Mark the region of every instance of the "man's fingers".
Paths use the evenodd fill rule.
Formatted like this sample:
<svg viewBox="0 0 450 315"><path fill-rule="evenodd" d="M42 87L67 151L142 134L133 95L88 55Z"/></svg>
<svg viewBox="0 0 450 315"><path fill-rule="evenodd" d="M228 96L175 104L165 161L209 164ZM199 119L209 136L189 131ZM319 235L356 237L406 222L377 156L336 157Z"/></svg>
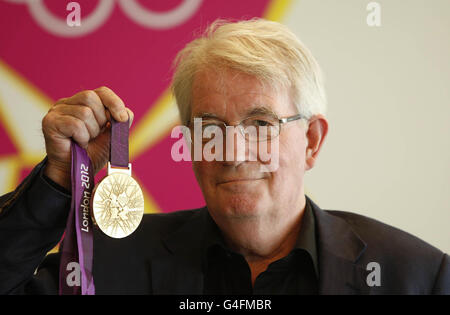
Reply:
<svg viewBox="0 0 450 315"><path fill-rule="evenodd" d="M61 115L65 115L72 116L80 120L85 124L88 131L90 135L91 139L97 137L100 132L101 128L95 117L94 113L91 107L80 105L70 105L60 104L54 106L54 112L58 113Z"/></svg>
<svg viewBox="0 0 450 315"><path fill-rule="evenodd" d="M71 138L76 142L83 148L87 148L89 142L91 137L89 132L85 123L79 119L73 116L65 115L58 115L54 122L52 126L56 129L56 131L65 137Z"/></svg>
<svg viewBox="0 0 450 315"><path fill-rule="evenodd" d="M128 113L129 122L129 126L130 128L134 119L134 113L128 108L126 108L127 113Z"/></svg>
<svg viewBox="0 0 450 315"><path fill-rule="evenodd" d="M68 98L61 98L54 103L56 104L64 104Z"/></svg>
<svg viewBox="0 0 450 315"><path fill-rule="evenodd" d="M91 109L98 124L101 129L111 119L111 115L116 121L123 122L129 119L130 127L135 115L130 109L126 108L124 102L110 89L106 87L101 87L94 90L87 90L80 92L69 98L63 98L57 101L55 106L54 106L49 110L52 111L65 104L68 105L83 105ZM80 115L75 116L83 121L83 117L82 113L78 112ZM69 114L66 107L64 114ZM89 132L93 131L90 127Z"/></svg>
<svg viewBox="0 0 450 315"><path fill-rule="evenodd" d="M103 104L111 113L115 120L122 122L126 121L128 118L128 116L124 102L110 89L106 87L101 87L94 90L100 98Z"/></svg>
<svg viewBox="0 0 450 315"><path fill-rule="evenodd" d="M91 90L87 90L80 92L69 98L63 98L55 104L62 103L72 105L84 105L88 107L92 110L97 121L100 126L103 126L107 121L107 119L104 106L101 99L97 93Z"/></svg>
<svg viewBox="0 0 450 315"><path fill-rule="evenodd" d="M125 108L126 112L127 112L127 116L129 120L129 126L130 128L134 119L134 114L129 108ZM108 111L106 111L107 120L110 121L111 119L111 113Z"/></svg>

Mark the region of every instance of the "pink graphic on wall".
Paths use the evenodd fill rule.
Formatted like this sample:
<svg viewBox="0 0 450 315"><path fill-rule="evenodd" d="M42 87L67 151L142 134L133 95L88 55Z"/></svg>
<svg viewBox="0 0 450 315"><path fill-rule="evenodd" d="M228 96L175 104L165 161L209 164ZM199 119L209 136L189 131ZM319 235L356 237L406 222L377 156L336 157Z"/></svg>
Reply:
<svg viewBox="0 0 450 315"><path fill-rule="evenodd" d="M173 104L169 104L167 93L172 74L171 65L176 53L213 21L218 18L246 19L267 14L268 8L278 1L262 0L154 0L150 1L126 0L80 0L82 29L70 28L66 24L68 1L58 0L0 0L0 62L8 72L28 83L23 88L37 91L49 99L48 107L59 98L70 96L82 90L106 86L114 90L135 113L135 119L130 133L136 140L130 139L130 154L135 178L139 181L152 205L150 211L172 211L204 206L204 201L188 162L174 162L171 157L171 146L177 139L170 139L170 130L178 123L174 118ZM21 102L20 93L8 94L0 89L0 139L1 143L0 160L16 158L18 168L15 185L39 160L27 157L14 134L24 132L40 133L38 129L30 131L25 127L15 128L6 106L12 101ZM39 122L43 117L33 117ZM26 111L20 115L32 115Z"/></svg>

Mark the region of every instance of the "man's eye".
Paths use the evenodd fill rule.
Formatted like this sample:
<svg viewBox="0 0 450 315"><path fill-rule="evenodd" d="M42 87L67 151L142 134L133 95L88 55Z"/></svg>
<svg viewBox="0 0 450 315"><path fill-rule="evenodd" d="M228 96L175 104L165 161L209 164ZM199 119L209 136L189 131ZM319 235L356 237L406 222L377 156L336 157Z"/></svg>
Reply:
<svg viewBox="0 0 450 315"><path fill-rule="evenodd" d="M205 131L209 132L213 132L221 128L222 127L218 124L210 123L209 124L205 124L202 126L202 130Z"/></svg>
<svg viewBox="0 0 450 315"><path fill-rule="evenodd" d="M210 127L213 128L218 128L219 126L218 124L210 123L206 124L203 124L202 127L204 129L206 129Z"/></svg>
<svg viewBox="0 0 450 315"><path fill-rule="evenodd" d="M259 120L254 120L253 125L258 127L267 126L267 127L272 125L269 121L265 120L257 119Z"/></svg>

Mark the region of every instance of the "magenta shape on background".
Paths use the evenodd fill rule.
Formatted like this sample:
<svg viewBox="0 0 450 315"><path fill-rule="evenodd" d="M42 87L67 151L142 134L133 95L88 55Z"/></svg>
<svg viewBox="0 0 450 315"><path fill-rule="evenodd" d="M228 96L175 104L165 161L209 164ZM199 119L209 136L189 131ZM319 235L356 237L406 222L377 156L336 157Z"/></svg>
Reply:
<svg viewBox="0 0 450 315"><path fill-rule="evenodd" d="M81 37L63 38L49 33L36 23L31 16L26 5L7 2L0 0L0 58L53 100L72 95L83 89L93 89L100 86L107 86L114 90L135 113L134 127L168 86L171 78L171 63L177 52L209 23L218 18L246 19L257 16L262 16L270 0L204 0L200 8L193 17L183 24L169 30L152 30L139 25L127 17L116 3L112 13L103 25L93 32ZM168 136L146 151L133 162L134 175L156 202L162 211L171 211L199 207L204 205L204 201L188 162L174 162L170 155L171 145L176 141ZM155 0L151 1L140 1L140 5L162 12L178 5L182 0ZM52 13L64 19L67 13L64 6L71 1L53 0L46 0L45 4ZM81 0L82 14L90 14L97 4L98 0ZM7 135L2 132L0 136L0 142L5 143Z"/></svg>

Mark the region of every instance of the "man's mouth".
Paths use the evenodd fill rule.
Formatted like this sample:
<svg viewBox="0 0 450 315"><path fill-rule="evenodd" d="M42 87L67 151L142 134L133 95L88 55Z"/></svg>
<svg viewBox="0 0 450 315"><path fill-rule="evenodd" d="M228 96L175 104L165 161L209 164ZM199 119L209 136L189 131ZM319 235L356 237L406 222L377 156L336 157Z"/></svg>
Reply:
<svg viewBox="0 0 450 315"><path fill-rule="evenodd" d="M224 180L219 181L218 184L218 185L232 183L243 183L256 181L265 179L264 177L260 177L258 178L235 178Z"/></svg>

